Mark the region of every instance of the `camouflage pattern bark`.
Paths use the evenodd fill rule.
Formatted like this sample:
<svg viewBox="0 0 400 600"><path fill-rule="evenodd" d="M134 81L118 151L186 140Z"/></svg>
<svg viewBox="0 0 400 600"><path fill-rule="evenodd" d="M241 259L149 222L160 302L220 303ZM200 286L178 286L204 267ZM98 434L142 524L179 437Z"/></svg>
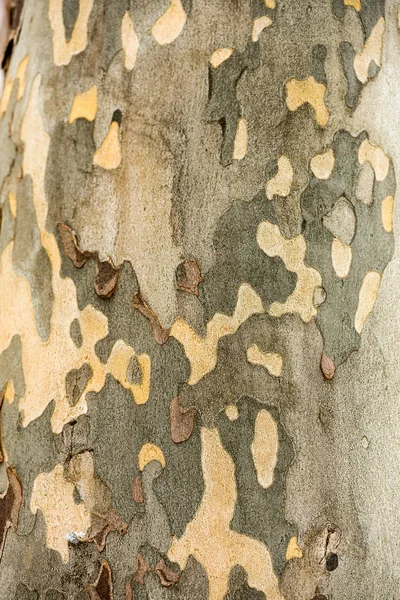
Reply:
<svg viewBox="0 0 400 600"><path fill-rule="evenodd" d="M0 597L9 600L332 600L400 599L399 490L400 303L398 294L400 261L394 242L400 223L395 197L400 163L399 1L393 0L27 0L14 10L6 55L7 71L0 111L1 158L0 327L1 450L0 455Z"/></svg>

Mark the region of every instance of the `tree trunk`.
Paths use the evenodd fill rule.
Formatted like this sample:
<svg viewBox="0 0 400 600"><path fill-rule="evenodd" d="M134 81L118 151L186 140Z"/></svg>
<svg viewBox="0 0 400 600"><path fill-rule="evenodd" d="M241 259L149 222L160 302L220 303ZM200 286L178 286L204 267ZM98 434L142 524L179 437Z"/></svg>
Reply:
<svg viewBox="0 0 400 600"><path fill-rule="evenodd" d="M4 0L2 7L5 80L0 109L0 215L0 369L1 411L0 482L0 597L9 600L400 600L399 503L400 263L394 240L400 221L394 198L400 163L400 100L398 0L25 0L13 8Z"/></svg>

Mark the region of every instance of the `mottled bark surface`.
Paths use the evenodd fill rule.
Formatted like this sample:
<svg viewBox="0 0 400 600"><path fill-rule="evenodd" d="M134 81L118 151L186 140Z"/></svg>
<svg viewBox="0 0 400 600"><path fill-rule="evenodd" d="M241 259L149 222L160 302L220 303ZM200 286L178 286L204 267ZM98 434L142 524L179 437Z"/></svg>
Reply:
<svg viewBox="0 0 400 600"><path fill-rule="evenodd" d="M0 391L0 597L9 600L400 600L399 500L400 346L399 258L395 242L400 220L395 199L400 162L400 38L397 0L26 0L14 9L6 55L7 71L0 111Z"/></svg>

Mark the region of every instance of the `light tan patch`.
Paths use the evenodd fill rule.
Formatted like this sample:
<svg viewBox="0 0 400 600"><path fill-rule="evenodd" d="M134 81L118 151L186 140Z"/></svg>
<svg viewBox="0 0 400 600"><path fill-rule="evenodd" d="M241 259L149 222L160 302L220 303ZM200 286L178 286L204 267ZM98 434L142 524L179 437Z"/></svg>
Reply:
<svg viewBox="0 0 400 600"><path fill-rule="evenodd" d="M358 80L365 84L368 80L368 73L371 61L374 61L377 66L380 67L381 63L383 43L383 38L385 30L385 21L383 17L381 17L373 28L368 39L365 43L361 52L356 54L354 58L354 67Z"/></svg>
<svg viewBox="0 0 400 600"><path fill-rule="evenodd" d="M217 312L208 323L206 329L206 336L202 339L187 322L179 317L173 324L170 332L171 336L176 338L182 345L191 366L191 372L188 383L193 386L205 375L214 369L217 362L217 348L219 340L225 336L235 333L241 324L247 320L250 316L264 312L262 301L256 292L247 284L243 284L239 287L237 304L233 316L228 316Z"/></svg>
<svg viewBox="0 0 400 600"><path fill-rule="evenodd" d="M234 160L241 160L245 157L247 150L248 141L248 137L246 121L244 117L240 117L238 121L237 129L235 138L234 142L233 157Z"/></svg>
<svg viewBox="0 0 400 600"><path fill-rule="evenodd" d="M268 27L272 24L272 20L267 16L263 16L254 20L253 24L252 35L252 41L256 43L259 39L259 37L263 30Z"/></svg>
<svg viewBox="0 0 400 600"><path fill-rule="evenodd" d="M393 223L394 201L394 196L387 196L382 202L381 208L382 222L383 227L385 231L389 233L393 231Z"/></svg>
<svg viewBox="0 0 400 600"><path fill-rule="evenodd" d="M218 431L214 429L201 428L202 450L202 463L205 489L203 497L192 521L187 525L184 535L179 539L174 536L168 557L171 561L176 562L184 569L191 554L205 569L209 583L209 600L222 600L227 592L230 570L236 565L241 565L248 574L248 585L263 592L268 600L283 600L279 591L278 580L274 573L270 555L266 546L259 541L230 529L230 523L233 518L237 499L234 462L228 452L223 448Z"/></svg>
<svg viewBox="0 0 400 600"><path fill-rule="evenodd" d="M119 124L113 120L107 133L100 146L96 151L93 158L93 164L101 167L105 169L110 170L117 168L120 164L122 159L122 154L120 141Z"/></svg>
<svg viewBox="0 0 400 600"><path fill-rule="evenodd" d="M175 41L181 33L185 25L187 16L180 0L171 0L170 5L166 11L153 25L151 32L155 40L161 45L169 44Z"/></svg>
<svg viewBox="0 0 400 600"><path fill-rule="evenodd" d="M340 278L346 278L349 273L352 259L352 251L351 246L344 243L338 238L333 238L332 242L331 253L332 264L336 274Z"/></svg>
<svg viewBox="0 0 400 600"><path fill-rule="evenodd" d="M16 196L14 192L9 192L8 196L8 200L10 209L10 211L13 217L16 218L17 212L17 205Z"/></svg>
<svg viewBox="0 0 400 600"><path fill-rule="evenodd" d="M219 66L231 56L235 49L231 48L220 48L212 53L211 57L210 57L209 61L213 68L217 68Z"/></svg>
<svg viewBox="0 0 400 600"><path fill-rule="evenodd" d="M301 549L298 544L298 540L297 536L295 536L290 539L287 547L285 559L288 561L292 559L297 558L299 559L303 557L303 554Z"/></svg>
<svg viewBox="0 0 400 600"><path fill-rule="evenodd" d="M34 481L30 503L30 511L35 514L39 509L44 517L46 525L46 544L50 548L60 553L63 563L68 563L69 556L67 535L73 533L85 534L90 526L90 514L83 503L76 504L73 496L74 486L72 482L65 480L63 473L64 469L63 464L57 464L52 471L39 474Z"/></svg>
<svg viewBox="0 0 400 600"><path fill-rule="evenodd" d="M267 8L274 9L276 6L276 0L264 0L264 3Z"/></svg>
<svg viewBox="0 0 400 600"><path fill-rule="evenodd" d="M72 34L71 39L67 42L65 36L65 30L63 18L63 0L49 0L48 16L53 34L53 53L54 63L58 66L69 64L73 56L79 54L86 48L88 41L88 22L93 6L94 0L79 0L79 11Z"/></svg>
<svg viewBox="0 0 400 600"><path fill-rule="evenodd" d="M225 413L227 417L230 421L234 421L238 419L239 415L239 412L237 406L232 404L228 404L225 409Z"/></svg>
<svg viewBox="0 0 400 600"><path fill-rule="evenodd" d="M326 91L326 87L324 84L317 82L313 76L310 76L302 80L290 79L286 84L286 103L290 111L294 111L306 103L310 104L314 108L316 120L319 126L325 127L328 123L329 117L329 113L325 105L324 99Z"/></svg>
<svg viewBox="0 0 400 600"><path fill-rule="evenodd" d="M315 177L321 180L327 180L331 176L334 166L335 162L333 150L329 149L327 152L317 155L312 158L310 162L311 171L312 171Z"/></svg>
<svg viewBox="0 0 400 600"><path fill-rule="evenodd" d="M13 82L11 78L7 78L5 82L0 102L0 120L4 115L7 109L10 99L12 91L13 86Z"/></svg>
<svg viewBox="0 0 400 600"><path fill-rule="evenodd" d="M270 306L269 315L278 317L288 313L298 313L304 322L309 322L312 317L316 315L317 311L313 303L314 288L321 286L322 281L321 276L317 270L306 266L304 262L306 249L306 243L302 234L290 239L284 238L280 232L279 227L266 221L259 224L257 234L257 241L260 247L270 257L279 256L283 261L288 271L294 272L297 276L297 280L295 288L293 292L284 303L275 302Z"/></svg>
<svg viewBox="0 0 400 600"><path fill-rule="evenodd" d="M16 73L16 79L18 79L18 89L17 100L19 100L23 97L25 89L25 79L28 62L29 58L27 54L20 62Z"/></svg>
<svg viewBox="0 0 400 600"><path fill-rule="evenodd" d="M247 350L247 359L251 364L263 366L272 375L276 377L281 376L283 367L283 359L281 355L277 353L269 352L265 352L260 349L257 344L252 344Z"/></svg>
<svg viewBox="0 0 400 600"><path fill-rule="evenodd" d="M356 196L359 201L367 205L371 205L373 201L373 189L375 178L374 170L368 161L363 164L358 176L356 190Z"/></svg>
<svg viewBox="0 0 400 600"><path fill-rule="evenodd" d="M130 71L134 68L136 61L140 43L139 37L135 30L133 21L128 10L126 11L123 17L121 25L121 43L125 56L124 65L126 70Z"/></svg>
<svg viewBox="0 0 400 600"><path fill-rule="evenodd" d="M375 271L370 271L365 275L359 294L359 300L355 318L355 329L360 335L366 322L366 320L373 310L377 299L381 281L381 275Z"/></svg>
<svg viewBox="0 0 400 600"><path fill-rule="evenodd" d="M387 177L389 170L390 162L388 157L381 147L377 145L371 144L369 140L365 139L360 145L358 153L358 160L361 165L368 161L373 168L377 181L383 181Z"/></svg>
<svg viewBox="0 0 400 600"><path fill-rule="evenodd" d="M165 458L163 452L159 447L152 443L145 443L142 447L139 453L138 458L138 462L139 470L143 472L143 470L147 464L154 460L158 461L162 466L164 468L166 464Z"/></svg>
<svg viewBox="0 0 400 600"><path fill-rule="evenodd" d="M344 4L345 6L354 7L356 11L360 11L361 9L361 0L344 0Z"/></svg>
<svg viewBox="0 0 400 600"><path fill-rule="evenodd" d="M278 173L268 181L266 185L266 195L268 200L272 200L275 195L282 197L286 197L289 195L293 181L293 170L289 158L283 155L278 158Z"/></svg>
<svg viewBox="0 0 400 600"><path fill-rule="evenodd" d="M263 409L258 412L255 423L254 438L251 446L251 450L254 464L256 470L258 483L265 489L271 486L274 480L274 471L277 463L278 443L278 430L275 421L269 412Z"/></svg>
<svg viewBox="0 0 400 600"><path fill-rule="evenodd" d="M71 123L75 121L76 119L81 118L87 119L88 121L92 121L95 119L97 111L97 86L93 86L81 94L76 95L74 98L69 117L68 122Z"/></svg>

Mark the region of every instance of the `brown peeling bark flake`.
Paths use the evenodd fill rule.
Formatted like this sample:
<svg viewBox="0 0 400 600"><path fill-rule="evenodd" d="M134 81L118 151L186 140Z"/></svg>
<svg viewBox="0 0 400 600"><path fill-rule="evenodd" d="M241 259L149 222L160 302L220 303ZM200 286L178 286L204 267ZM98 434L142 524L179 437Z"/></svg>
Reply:
<svg viewBox="0 0 400 600"><path fill-rule="evenodd" d="M154 572L159 576L161 584L166 587L170 587L178 582L180 578L180 574L169 567L165 563L164 559L160 559L157 563L154 568Z"/></svg>
<svg viewBox="0 0 400 600"><path fill-rule="evenodd" d="M112 587L112 582L111 569L109 564L106 560L102 560L98 577L94 584L90 584L87 588L90 598L90 600L113 600Z"/></svg>
<svg viewBox="0 0 400 600"><path fill-rule="evenodd" d="M23 494L21 484L15 472L12 468L8 467L7 469L8 487L7 491L3 498L0 498L0 560L2 555L7 531L10 527L15 532L17 531L19 515L22 504Z"/></svg>
<svg viewBox="0 0 400 600"><path fill-rule="evenodd" d="M168 339L170 331L169 329L164 329L161 325L157 316L144 301L141 297L139 292L133 295L133 306L144 316L148 319L151 325L154 338L156 342L160 345L165 344Z"/></svg>
<svg viewBox="0 0 400 600"><path fill-rule="evenodd" d="M200 269L196 261L196 260L185 260L177 269L177 287L184 291L198 296L198 286L203 280L202 275L201 277Z"/></svg>
<svg viewBox="0 0 400 600"><path fill-rule="evenodd" d="M132 496L135 501L135 502L140 504L144 502L143 489L142 484L142 480L140 475L139 475L134 478L134 479L132 483Z"/></svg>
<svg viewBox="0 0 400 600"><path fill-rule="evenodd" d="M143 586L145 582L144 577L146 573L151 571L150 567L140 552L136 555L136 566L133 574L134 580L139 584Z"/></svg>
<svg viewBox="0 0 400 600"><path fill-rule="evenodd" d="M91 257L91 254L86 252L82 252L79 247L76 236L73 230L64 223L59 223L58 227L59 231L65 254L74 264L77 268L81 268L85 263L87 259Z"/></svg>
<svg viewBox="0 0 400 600"><path fill-rule="evenodd" d="M321 358L321 362L320 364L322 372L324 376L327 380L329 380L333 379L335 372L335 365L332 359L323 352Z"/></svg>
<svg viewBox="0 0 400 600"><path fill-rule="evenodd" d="M106 542L107 535L113 531L117 531L120 535L124 535L127 531L128 525L116 512L115 510L111 508L106 515L103 515L92 512L91 515L91 525L88 538L88 541L93 541L100 553L104 549Z"/></svg>
<svg viewBox="0 0 400 600"><path fill-rule="evenodd" d="M115 268L111 261L104 261L102 262L97 262L95 282L95 287L96 293L100 296L104 298L108 298L112 296L115 291L118 282L119 274L119 269Z"/></svg>
<svg viewBox="0 0 400 600"><path fill-rule="evenodd" d="M170 421L171 439L178 444L189 439L192 434L194 425L195 413L195 409L192 407L188 409L183 409L179 403L179 397L176 397L171 400L170 407Z"/></svg>

